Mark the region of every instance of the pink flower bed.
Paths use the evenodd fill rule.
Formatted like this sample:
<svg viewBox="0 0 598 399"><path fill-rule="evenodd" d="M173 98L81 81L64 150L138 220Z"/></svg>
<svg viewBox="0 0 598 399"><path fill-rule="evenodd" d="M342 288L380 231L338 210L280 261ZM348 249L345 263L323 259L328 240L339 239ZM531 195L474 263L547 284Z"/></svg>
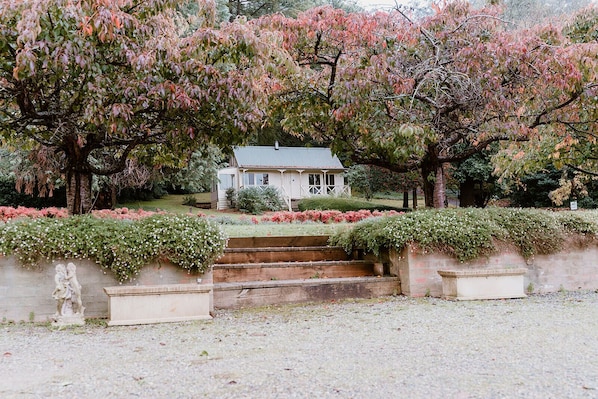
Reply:
<svg viewBox="0 0 598 399"><path fill-rule="evenodd" d="M42 209L40 210L33 208L28 208L20 206L16 208L3 206L0 206L0 220L5 222L11 220L21 218L33 218L50 217L61 218L69 216L65 208L56 208L55 207Z"/></svg>
<svg viewBox="0 0 598 399"><path fill-rule="evenodd" d="M307 210L309 211L297 212L293 212L285 211L272 213L264 215L261 219L262 222L287 223L300 222L340 223L344 222L349 223L354 223L372 217L398 215L404 212L390 211L385 212L364 210L344 212L333 210L317 211L319 210Z"/></svg>
<svg viewBox="0 0 598 399"><path fill-rule="evenodd" d="M20 207L14 208L12 207L0 206L0 221L6 222L7 221L20 218L40 218L44 217L63 218L67 217L69 212L64 208L45 208L40 210L33 208ZM136 220L153 215L158 213L162 214L166 212L153 212L141 210L130 210L127 208L120 208L113 210L96 210L92 211L92 215L97 218L114 219L119 219Z"/></svg>
<svg viewBox="0 0 598 399"><path fill-rule="evenodd" d="M259 218L253 215L250 220L252 224L259 224L260 222L279 223L298 223L307 222L330 223L354 223L371 217L397 215L401 214L404 212L390 211L384 212L364 210L344 212L333 210L317 211L319 210L310 210L301 212L293 212L285 211L269 213ZM7 221L20 218L37 218L46 217L63 218L69 216L65 208L47 208L39 210L38 209L22 207L13 208L0 206L0 221L6 222ZM112 210L96 210L92 211L92 215L97 218L109 219L136 220L157 214L165 214L168 212L160 211L156 212L139 209L132 210L125 207ZM201 217L207 217L204 213L199 212L196 216ZM246 219L241 216L241 220Z"/></svg>

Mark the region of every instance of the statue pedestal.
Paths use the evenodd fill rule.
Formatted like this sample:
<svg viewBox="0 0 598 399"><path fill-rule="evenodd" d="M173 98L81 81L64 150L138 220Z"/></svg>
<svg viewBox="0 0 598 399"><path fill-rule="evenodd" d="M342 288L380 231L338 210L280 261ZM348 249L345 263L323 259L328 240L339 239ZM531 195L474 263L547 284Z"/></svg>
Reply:
<svg viewBox="0 0 598 399"><path fill-rule="evenodd" d="M72 314L74 315L54 316L52 319L52 325L57 327L74 326L80 326L85 325L85 320L83 316L79 314Z"/></svg>

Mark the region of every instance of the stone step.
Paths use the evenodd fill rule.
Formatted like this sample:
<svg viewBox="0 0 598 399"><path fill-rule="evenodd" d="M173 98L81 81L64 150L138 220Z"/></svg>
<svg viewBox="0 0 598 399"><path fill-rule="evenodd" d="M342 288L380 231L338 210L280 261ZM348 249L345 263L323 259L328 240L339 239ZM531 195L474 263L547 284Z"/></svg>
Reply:
<svg viewBox="0 0 598 399"><path fill-rule="evenodd" d="M216 262L216 264L255 263L280 262L305 262L324 261L349 260L350 256L340 247L320 246L307 246L305 247L268 247L246 248L227 248L222 256Z"/></svg>
<svg viewBox="0 0 598 399"><path fill-rule="evenodd" d="M282 280L355 277L372 276L384 273L380 270L375 270L375 264L369 261L353 260L345 261L289 262L252 263L232 264L215 264L213 267L213 283Z"/></svg>
<svg viewBox="0 0 598 399"><path fill-rule="evenodd" d="M353 277L349 278L330 278L260 281L229 283L214 283L214 304L217 309L237 309L247 307L254 307L283 304L312 302L336 300L352 298L372 298L400 294L400 283L398 277Z"/></svg>
<svg viewBox="0 0 598 399"><path fill-rule="evenodd" d="M268 236L264 237L237 237L229 239L227 247L230 248L249 248L272 247L296 247L319 246L327 246L329 237L327 236Z"/></svg>

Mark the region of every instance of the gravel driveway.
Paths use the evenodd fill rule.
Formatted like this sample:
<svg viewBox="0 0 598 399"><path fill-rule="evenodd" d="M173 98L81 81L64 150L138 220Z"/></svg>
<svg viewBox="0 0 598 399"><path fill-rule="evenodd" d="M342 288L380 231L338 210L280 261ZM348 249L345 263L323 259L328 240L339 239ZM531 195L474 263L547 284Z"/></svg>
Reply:
<svg viewBox="0 0 598 399"><path fill-rule="evenodd" d="M212 321L125 327L106 327L97 322L81 327L57 330L41 325L19 324L0 324L0 398L400 398L598 398L598 292L567 292L511 300L454 302L431 298L412 299L400 296L374 300L273 307L248 310L218 312Z"/></svg>

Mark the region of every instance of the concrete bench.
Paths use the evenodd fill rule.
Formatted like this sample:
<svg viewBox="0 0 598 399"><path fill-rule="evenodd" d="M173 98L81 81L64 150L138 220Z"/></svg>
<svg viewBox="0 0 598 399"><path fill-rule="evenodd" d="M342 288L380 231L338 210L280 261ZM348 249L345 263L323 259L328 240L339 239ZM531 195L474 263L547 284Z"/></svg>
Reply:
<svg viewBox="0 0 598 399"><path fill-rule="evenodd" d="M212 310L213 284L166 284L164 285L129 286L103 287L109 298L109 326L120 325L150 324L154 323L187 321L192 320L204 320L211 319L210 311Z"/></svg>
<svg viewBox="0 0 598 399"><path fill-rule="evenodd" d="M439 270L438 273L442 278L442 297L446 299L461 300L496 299L519 298L525 297L524 288L524 276L528 270L524 268L503 268L499 269L482 269L460 270Z"/></svg>

